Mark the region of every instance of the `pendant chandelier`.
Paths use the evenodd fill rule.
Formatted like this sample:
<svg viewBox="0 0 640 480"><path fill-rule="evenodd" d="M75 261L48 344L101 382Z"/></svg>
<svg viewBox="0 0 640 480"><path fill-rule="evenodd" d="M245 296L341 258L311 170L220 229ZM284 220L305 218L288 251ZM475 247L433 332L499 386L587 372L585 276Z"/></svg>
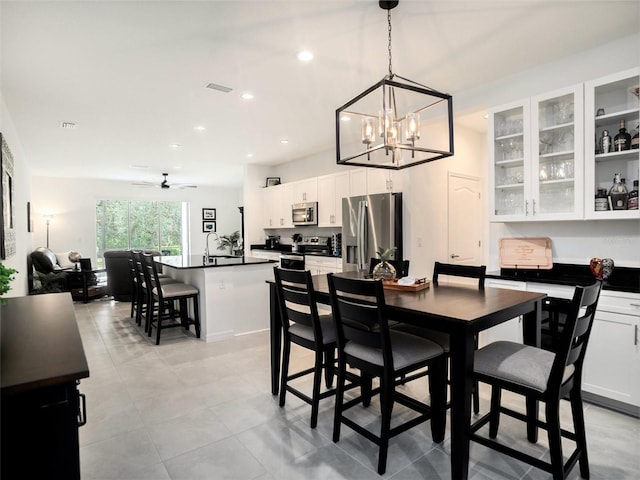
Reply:
<svg viewBox="0 0 640 480"><path fill-rule="evenodd" d="M387 11L389 72L383 79L336 110L336 144L338 164L397 170L451 156L454 152L453 135L452 97L393 73L391 49L391 9L398 5L399 1L379 1L379 7Z"/></svg>

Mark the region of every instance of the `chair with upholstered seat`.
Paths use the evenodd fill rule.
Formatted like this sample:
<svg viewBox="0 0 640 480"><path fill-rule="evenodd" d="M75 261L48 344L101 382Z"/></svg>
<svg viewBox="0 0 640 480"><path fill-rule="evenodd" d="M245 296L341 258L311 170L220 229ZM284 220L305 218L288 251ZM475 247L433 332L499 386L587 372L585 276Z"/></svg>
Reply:
<svg viewBox="0 0 640 480"><path fill-rule="evenodd" d="M410 260L387 260L387 262L393 266L396 271L396 278L400 278L408 276ZM375 266L382 261L378 258L370 258L370 265L369 274L372 274Z"/></svg>
<svg viewBox="0 0 640 480"><path fill-rule="evenodd" d="M601 288L601 282L597 281L594 285L576 288L567 310L565 324L555 353L537 347L504 341L494 342L475 352L474 379L492 386L490 412L471 426L471 439L485 446L551 473L554 480L566 479L577 462L582 478L589 478L589 470L581 388L583 363ZM535 440L537 426L547 430L551 462L544 461L538 456L532 456L496 440L501 412L528 423L529 439ZM527 406L527 416L501 405L501 390L508 390L525 397ZM572 412L574 433L560 428L560 402L564 397L569 399ZM575 448L565 464L562 446L562 437L575 441ZM546 422L537 420L537 402L544 402ZM475 433L489 422L489 438Z"/></svg>
<svg viewBox="0 0 640 480"><path fill-rule="evenodd" d="M313 297L314 291L310 271L282 269L274 266L275 282L283 329L283 349L279 406L284 407L288 391L312 406L311 413L310 428L316 428L320 400L335 394L335 389L331 389L334 375L336 340L335 328L331 312L319 310ZM292 342L314 352L314 366L289 375L290 355ZM311 397L292 385L290 381L313 373L313 380ZM325 384L328 390L320 392L322 371L325 371Z"/></svg>
<svg viewBox="0 0 640 480"><path fill-rule="evenodd" d="M410 334L389 329L382 281L347 278L329 274L328 279L331 302L336 327L338 351L338 376L334 420L333 441L338 443L342 423L379 446L378 465L377 471L381 475L385 473L389 440L399 434L430 419L433 440L440 443L444 438L446 407L446 359L442 348L434 342ZM395 386L395 378L424 367L429 367L430 406L397 390ZM356 422L351 415L345 415L348 410L360 404L367 406L371 396L380 393L381 430L378 435ZM379 376L380 386L373 389L363 389L360 396L345 402L344 397L347 365L361 370L363 380ZM391 428L392 410L396 402L418 413Z"/></svg>
<svg viewBox="0 0 640 480"><path fill-rule="evenodd" d="M147 306L147 314L149 318L147 333L150 338L154 324L156 329L156 345L160 344L161 330L168 328L182 327L188 331L190 325L194 325L197 338L200 338L199 300L199 290L191 285L175 281L169 283L161 281L156 264L151 254L141 254L145 275L145 281L150 292L153 303ZM188 299L193 301L193 318L188 317ZM181 323L172 322L177 313ZM179 305L179 310L174 309L176 301Z"/></svg>
<svg viewBox="0 0 640 480"><path fill-rule="evenodd" d="M437 286L442 277L462 277L477 280L477 285L478 289L484 289L486 270L486 265L477 266L457 264L447 264L435 261L432 279L433 284ZM450 342L449 335L442 332L420 328L411 325L403 324L399 324L393 328L427 338L439 344L448 356L450 347ZM479 390L477 382L475 382L472 396L474 413L479 413ZM401 379L400 383L404 383L405 379ZM476 338L476 349L477 347L477 336Z"/></svg>

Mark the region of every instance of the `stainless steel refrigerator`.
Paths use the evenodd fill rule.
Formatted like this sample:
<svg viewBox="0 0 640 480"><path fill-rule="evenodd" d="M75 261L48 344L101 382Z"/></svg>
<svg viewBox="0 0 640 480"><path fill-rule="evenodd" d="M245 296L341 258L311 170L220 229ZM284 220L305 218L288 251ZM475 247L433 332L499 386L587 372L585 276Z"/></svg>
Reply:
<svg viewBox="0 0 640 480"><path fill-rule="evenodd" d="M385 248L397 247L394 259L403 259L402 230L402 193L386 193L380 194L344 198L342 205L342 247L343 271L363 271L368 274L371 257L375 259L378 248Z"/></svg>

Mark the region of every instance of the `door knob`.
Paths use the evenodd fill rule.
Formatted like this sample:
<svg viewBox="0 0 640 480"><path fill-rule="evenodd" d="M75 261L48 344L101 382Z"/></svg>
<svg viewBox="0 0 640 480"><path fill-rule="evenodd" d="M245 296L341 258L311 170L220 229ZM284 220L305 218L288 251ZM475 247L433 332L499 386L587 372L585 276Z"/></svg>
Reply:
<svg viewBox="0 0 640 480"><path fill-rule="evenodd" d="M452 259L459 258L459 255L453 254L451 254L450 257Z"/></svg>

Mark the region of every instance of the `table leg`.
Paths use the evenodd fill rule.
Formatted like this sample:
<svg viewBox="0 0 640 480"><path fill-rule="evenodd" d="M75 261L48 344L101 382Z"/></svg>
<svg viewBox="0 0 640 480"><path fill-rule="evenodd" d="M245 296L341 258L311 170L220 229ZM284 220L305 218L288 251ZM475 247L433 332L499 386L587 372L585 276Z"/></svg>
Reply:
<svg viewBox="0 0 640 480"><path fill-rule="evenodd" d="M541 322L542 300L535 303L535 309L523 316L523 342L528 345L540 347L541 343ZM537 400L526 397L527 430L527 437L530 442L536 443L538 439L538 433L537 422L539 411L539 404Z"/></svg>
<svg viewBox="0 0 640 480"><path fill-rule="evenodd" d="M88 303L88 275L86 272L82 272L81 275L83 283L83 303Z"/></svg>
<svg viewBox="0 0 640 480"><path fill-rule="evenodd" d="M271 385L272 395L277 395L279 391L280 361L281 353L281 322L276 290L275 284L270 283L269 286L270 308L270 325L271 369Z"/></svg>
<svg viewBox="0 0 640 480"><path fill-rule="evenodd" d="M468 479L469 447L470 443L469 430L471 412L472 378L475 344L473 332L463 330L452 332L450 336L450 351L451 369L450 373L451 401L451 478L457 480L464 480Z"/></svg>

